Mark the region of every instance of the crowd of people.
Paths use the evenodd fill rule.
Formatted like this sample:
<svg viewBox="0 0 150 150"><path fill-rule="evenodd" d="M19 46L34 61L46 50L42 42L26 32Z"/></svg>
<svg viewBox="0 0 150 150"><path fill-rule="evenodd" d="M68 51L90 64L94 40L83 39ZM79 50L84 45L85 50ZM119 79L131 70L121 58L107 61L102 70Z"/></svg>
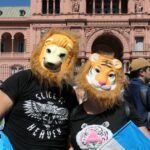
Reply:
<svg viewBox="0 0 150 150"><path fill-rule="evenodd" d="M150 149L150 92L150 62L143 58L138 58L133 60L130 65L128 74L123 73L123 65L121 61L109 55L95 53L91 55L89 59L81 68L77 75L74 78L72 72L78 52L78 39L73 33L66 31L62 31L59 29L50 31L45 35L33 53L31 60L31 69L22 71L13 75L0 84L0 119L6 118L4 127L0 132L0 149L13 150L86 150L107 150L108 143L121 128L125 126L130 120L138 130L134 131L142 133L143 142L142 145L149 149ZM116 144L113 143L111 149L115 150ZM125 74L128 79L128 83L124 81ZM136 149L137 145L132 145L131 149ZM125 144L119 147L126 149ZM140 139L140 137L135 137Z"/></svg>

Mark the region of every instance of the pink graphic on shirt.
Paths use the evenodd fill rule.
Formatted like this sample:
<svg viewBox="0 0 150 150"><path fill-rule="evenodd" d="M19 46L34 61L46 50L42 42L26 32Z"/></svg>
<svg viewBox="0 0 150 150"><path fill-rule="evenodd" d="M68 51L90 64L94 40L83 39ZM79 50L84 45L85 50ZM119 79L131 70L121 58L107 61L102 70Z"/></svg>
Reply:
<svg viewBox="0 0 150 150"><path fill-rule="evenodd" d="M110 130L105 127L101 125L90 125L84 128L78 133L76 137L77 143L81 150L82 149L88 149L88 150L92 149L96 149L103 145L104 144L110 139L111 139L113 134L112 133Z"/></svg>

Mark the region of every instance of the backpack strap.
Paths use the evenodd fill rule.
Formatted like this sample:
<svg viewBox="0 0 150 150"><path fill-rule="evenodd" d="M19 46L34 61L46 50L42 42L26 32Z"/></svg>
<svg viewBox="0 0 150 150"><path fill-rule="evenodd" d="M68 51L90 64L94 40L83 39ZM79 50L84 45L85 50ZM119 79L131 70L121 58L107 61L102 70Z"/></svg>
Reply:
<svg viewBox="0 0 150 150"><path fill-rule="evenodd" d="M124 102L125 112L125 113L128 119L130 116L130 108L127 102Z"/></svg>
<svg viewBox="0 0 150 150"><path fill-rule="evenodd" d="M147 96L148 86L144 85L140 87L140 95L143 103L147 110L148 110L147 105Z"/></svg>

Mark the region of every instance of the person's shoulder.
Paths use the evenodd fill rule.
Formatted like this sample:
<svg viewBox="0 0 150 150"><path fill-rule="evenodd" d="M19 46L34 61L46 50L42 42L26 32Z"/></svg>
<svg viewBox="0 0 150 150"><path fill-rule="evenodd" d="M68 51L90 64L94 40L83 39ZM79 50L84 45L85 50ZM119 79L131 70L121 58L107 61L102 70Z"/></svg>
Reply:
<svg viewBox="0 0 150 150"><path fill-rule="evenodd" d="M12 77L17 77L24 76L28 76L32 74L32 71L29 69L25 70L23 70L16 73L11 76Z"/></svg>
<svg viewBox="0 0 150 150"><path fill-rule="evenodd" d="M77 120L81 119L82 116L84 112L83 111L83 104L80 104L74 108L71 113L70 118L72 120Z"/></svg>
<svg viewBox="0 0 150 150"><path fill-rule="evenodd" d="M129 104L126 100L124 101L119 101L119 102L113 109L123 112L128 116L129 116L131 107L130 102Z"/></svg>
<svg viewBox="0 0 150 150"><path fill-rule="evenodd" d="M21 84L25 84L26 82L26 84L31 82L35 79L34 75L30 69L26 69L28 70L23 70L16 73L8 78L8 82L9 81L15 82Z"/></svg>

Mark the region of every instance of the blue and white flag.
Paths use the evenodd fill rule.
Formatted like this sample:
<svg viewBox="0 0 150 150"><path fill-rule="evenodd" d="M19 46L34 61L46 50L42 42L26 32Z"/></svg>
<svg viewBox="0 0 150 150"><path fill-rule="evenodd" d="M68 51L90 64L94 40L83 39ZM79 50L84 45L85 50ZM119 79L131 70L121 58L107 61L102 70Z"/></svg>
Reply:
<svg viewBox="0 0 150 150"><path fill-rule="evenodd" d="M0 150L13 150L13 148L8 138L3 132L4 131L0 131Z"/></svg>
<svg viewBox="0 0 150 150"><path fill-rule="evenodd" d="M129 121L129 122L114 134L112 139L107 142L107 143L102 146L103 147L98 148L98 150L150 150L150 141L138 128L132 121Z"/></svg>

